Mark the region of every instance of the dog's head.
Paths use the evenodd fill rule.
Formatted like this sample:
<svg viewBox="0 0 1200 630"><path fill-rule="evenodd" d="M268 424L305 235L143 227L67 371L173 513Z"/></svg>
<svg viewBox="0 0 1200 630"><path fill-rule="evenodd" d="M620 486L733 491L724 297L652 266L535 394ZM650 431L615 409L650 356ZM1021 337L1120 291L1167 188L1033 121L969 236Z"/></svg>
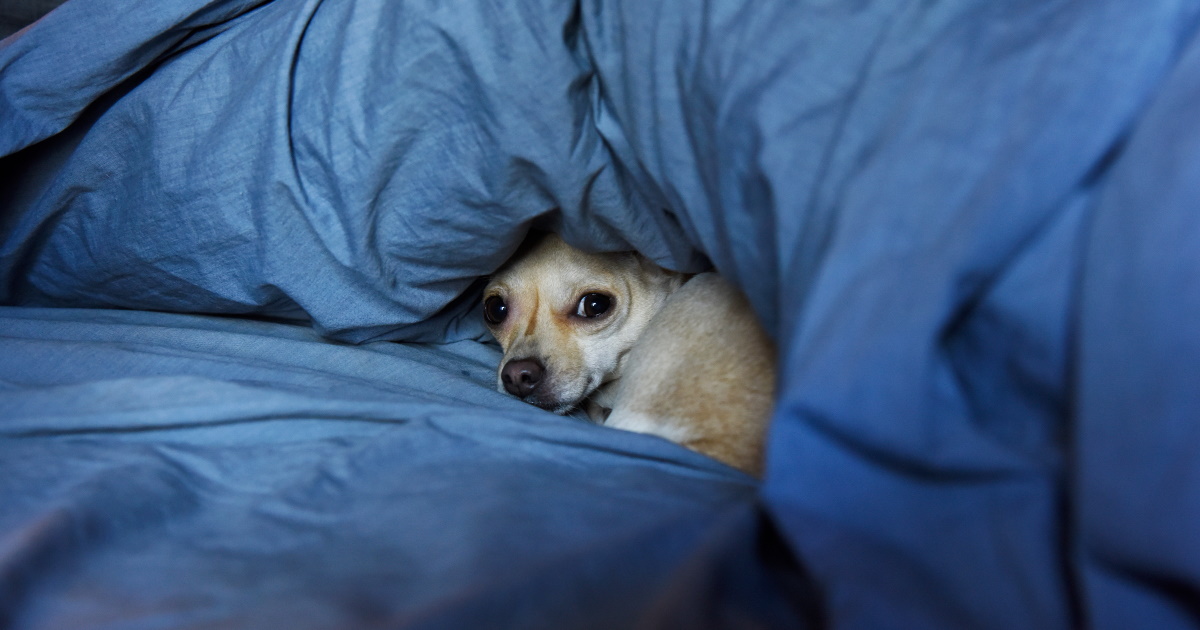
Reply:
<svg viewBox="0 0 1200 630"><path fill-rule="evenodd" d="M565 414L577 406L600 386L620 376L626 355L668 296L683 283L684 275L662 269L637 253L586 253L567 244L556 235L540 236L495 275L485 289L483 296L485 321L505 352L498 371L498 388L554 413Z"/></svg>

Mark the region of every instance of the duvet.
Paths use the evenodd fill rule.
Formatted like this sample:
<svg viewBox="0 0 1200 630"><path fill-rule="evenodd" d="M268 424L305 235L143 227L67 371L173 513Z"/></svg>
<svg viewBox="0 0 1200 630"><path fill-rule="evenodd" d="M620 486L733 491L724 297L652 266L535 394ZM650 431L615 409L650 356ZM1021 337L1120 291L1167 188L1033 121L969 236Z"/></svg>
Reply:
<svg viewBox="0 0 1200 630"><path fill-rule="evenodd" d="M416 0L70 0L0 46L0 627L22 628L1101 628L1200 627L1200 213L1200 50L1196 3L1180 1L1013 2L581 0L444 1ZM487 341L477 307L480 285L536 227L592 250L636 249L674 270L718 269L743 289L781 350L780 380L765 479L758 481L665 441L549 414L494 391L498 349Z"/></svg>

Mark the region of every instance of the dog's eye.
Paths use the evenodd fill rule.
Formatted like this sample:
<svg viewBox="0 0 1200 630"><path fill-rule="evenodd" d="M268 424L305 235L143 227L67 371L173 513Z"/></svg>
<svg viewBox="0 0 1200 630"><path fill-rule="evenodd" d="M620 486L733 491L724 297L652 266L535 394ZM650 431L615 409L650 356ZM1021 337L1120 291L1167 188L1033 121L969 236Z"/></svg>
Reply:
<svg viewBox="0 0 1200 630"><path fill-rule="evenodd" d="M611 297L598 293L590 293L583 296L578 304L576 315L581 317L590 318L595 318L601 316L609 310L611 303Z"/></svg>
<svg viewBox="0 0 1200 630"><path fill-rule="evenodd" d="M493 325L497 325L503 322L507 316L507 306L504 300L498 296L490 296L485 300L484 307L484 316L487 322Z"/></svg>

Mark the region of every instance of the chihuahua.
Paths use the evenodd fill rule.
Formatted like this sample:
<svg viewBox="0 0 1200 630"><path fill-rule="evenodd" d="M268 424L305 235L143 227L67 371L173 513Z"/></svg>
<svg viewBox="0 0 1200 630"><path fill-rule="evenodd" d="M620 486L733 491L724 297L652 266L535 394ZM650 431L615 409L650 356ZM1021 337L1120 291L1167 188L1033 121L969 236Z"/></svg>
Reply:
<svg viewBox="0 0 1200 630"><path fill-rule="evenodd" d="M663 269L638 253L588 253L572 247L555 234L535 235L490 281L483 292L484 320L505 351L498 372L498 388L542 408L561 415L581 407L593 421L612 427L660 436L754 475L762 474L764 444L775 387L775 349L743 295L714 272L692 276Z"/></svg>

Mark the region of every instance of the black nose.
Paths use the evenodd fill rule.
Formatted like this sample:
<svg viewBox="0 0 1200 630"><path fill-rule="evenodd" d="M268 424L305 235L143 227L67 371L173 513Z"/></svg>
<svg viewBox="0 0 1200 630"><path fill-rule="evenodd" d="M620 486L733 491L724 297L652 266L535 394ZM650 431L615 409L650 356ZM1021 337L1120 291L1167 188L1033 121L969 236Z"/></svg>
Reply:
<svg viewBox="0 0 1200 630"><path fill-rule="evenodd" d="M501 377L506 391L521 398L527 397L538 385L541 381L544 373L544 366L539 360L532 358L527 358L516 360L511 360L504 366L501 372Z"/></svg>

